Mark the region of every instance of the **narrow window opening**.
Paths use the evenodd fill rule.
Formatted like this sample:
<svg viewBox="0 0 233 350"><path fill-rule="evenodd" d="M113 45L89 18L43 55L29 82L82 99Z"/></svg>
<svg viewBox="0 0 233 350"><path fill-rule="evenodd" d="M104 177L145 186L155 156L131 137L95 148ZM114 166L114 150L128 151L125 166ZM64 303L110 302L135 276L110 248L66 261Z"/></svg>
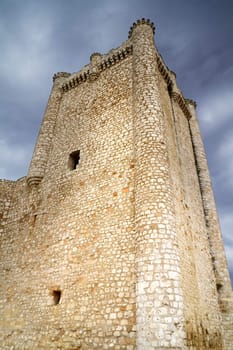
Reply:
<svg viewBox="0 0 233 350"><path fill-rule="evenodd" d="M80 157L80 151L78 150L73 152L69 155L68 166L68 167L70 170L74 170L77 169L78 163L79 165Z"/></svg>
<svg viewBox="0 0 233 350"><path fill-rule="evenodd" d="M37 214L35 214L31 216L30 221L31 228L33 229L36 223L37 218Z"/></svg>
<svg viewBox="0 0 233 350"><path fill-rule="evenodd" d="M52 294L53 298L54 305L56 305L60 303L61 295L61 291L59 290L53 290Z"/></svg>
<svg viewBox="0 0 233 350"><path fill-rule="evenodd" d="M35 223L37 218L37 214L36 213L33 217L33 226Z"/></svg>
<svg viewBox="0 0 233 350"><path fill-rule="evenodd" d="M217 283L216 286L218 293L221 292L223 286L222 283Z"/></svg>

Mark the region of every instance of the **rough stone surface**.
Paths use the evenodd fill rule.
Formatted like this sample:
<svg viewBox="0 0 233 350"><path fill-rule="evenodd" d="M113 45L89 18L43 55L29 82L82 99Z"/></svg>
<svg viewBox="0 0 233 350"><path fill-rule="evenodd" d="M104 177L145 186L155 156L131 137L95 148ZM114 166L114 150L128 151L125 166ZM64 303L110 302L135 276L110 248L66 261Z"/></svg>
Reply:
<svg viewBox="0 0 233 350"><path fill-rule="evenodd" d="M2 350L94 349L137 350L197 350L201 349L231 350L233 341L233 303L232 292L205 153L195 111L195 103L184 98L176 83L175 74L166 67L154 44L154 25L148 20L141 19L131 27L128 39L118 48L105 55L93 53L89 64L77 73L71 74L62 72L56 74L27 177L14 181L0 180L1 213L0 244L1 283L0 288L0 342Z"/></svg>

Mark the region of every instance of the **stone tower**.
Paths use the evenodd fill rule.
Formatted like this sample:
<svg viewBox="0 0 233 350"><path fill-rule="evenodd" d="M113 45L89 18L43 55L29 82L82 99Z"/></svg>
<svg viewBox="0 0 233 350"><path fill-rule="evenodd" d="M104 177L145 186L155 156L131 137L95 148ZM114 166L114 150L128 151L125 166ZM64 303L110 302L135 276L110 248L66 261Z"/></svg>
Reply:
<svg viewBox="0 0 233 350"><path fill-rule="evenodd" d="M104 55L97 53L92 54L89 64L77 73L55 73L53 86L27 176L16 181L1 180L1 205L2 213L1 230L0 343L3 350L93 349L138 350L205 349L230 350L233 343L232 292L206 158L195 110L195 102L184 98L176 83L176 75L166 67L154 44L154 24L143 19L132 25L128 39L119 47Z"/></svg>

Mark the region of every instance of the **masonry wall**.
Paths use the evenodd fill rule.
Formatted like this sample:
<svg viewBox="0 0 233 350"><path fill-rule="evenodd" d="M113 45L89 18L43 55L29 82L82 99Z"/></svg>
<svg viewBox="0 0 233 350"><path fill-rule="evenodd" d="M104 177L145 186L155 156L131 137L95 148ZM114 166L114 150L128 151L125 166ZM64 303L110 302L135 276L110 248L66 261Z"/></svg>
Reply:
<svg viewBox="0 0 233 350"><path fill-rule="evenodd" d="M134 256L135 252L133 218L133 175L134 162L133 155L131 99L131 77L130 60L111 68L112 81L109 77L109 71L103 72L100 79L90 83L85 83L77 89L70 90L63 96L57 118L52 146L45 175L39 190L35 189L35 200L32 192L25 199L24 207L30 199L34 205L26 218L21 232L17 232L16 243L12 252L14 257L11 265L19 267L7 281L9 288L16 284L11 304L22 321L21 332L10 330L9 344L17 344L16 348L32 349L32 345L45 349L51 348L78 349L79 340L83 349L100 348L132 349L135 343L135 279ZM75 150L80 150L80 162L76 170L69 170L68 165L69 154ZM53 290L61 290L61 303L53 307ZM24 267L19 266L21 260L25 260Z"/></svg>
<svg viewBox="0 0 233 350"><path fill-rule="evenodd" d="M206 222L193 142L190 132L190 110L175 82L174 74L166 68L153 44L153 24L141 20L133 27L127 41L107 55L92 54L91 63L76 74L60 73L55 76L54 83L27 177L14 182L5 180L0 182L1 210L2 214L1 227L0 342L3 350L92 349L146 350L163 349L219 349L231 350L232 323L230 293L224 295L228 300L228 308L222 318ZM80 158L76 169L72 169L70 155L78 150Z"/></svg>
<svg viewBox="0 0 233 350"><path fill-rule="evenodd" d="M212 347L217 349L222 347L221 332L221 323L215 279L210 253L208 247L209 246L201 196L192 143L190 136L189 122L176 100L170 98L166 84L162 78L160 84L161 100L164 113L166 117L166 125L169 148L169 160L175 200L176 226L177 224L182 276L182 286L185 308L185 324L187 341L187 345L203 349Z"/></svg>

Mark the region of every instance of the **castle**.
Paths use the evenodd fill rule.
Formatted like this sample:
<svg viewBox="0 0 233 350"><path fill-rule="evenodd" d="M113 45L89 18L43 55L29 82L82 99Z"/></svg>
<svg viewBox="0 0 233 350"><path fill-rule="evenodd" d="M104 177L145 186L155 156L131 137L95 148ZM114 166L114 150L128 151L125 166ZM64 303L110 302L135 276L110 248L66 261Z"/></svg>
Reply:
<svg viewBox="0 0 233 350"><path fill-rule="evenodd" d="M105 349L124 350L165 350L233 349L233 302L232 291L205 153L198 125L194 101L184 98L176 83L176 75L167 68L154 43L154 25L148 20L142 19L133 24L127 40L119 47L104 55L97 53L91 55L89 64L77 73L56 73L53 85L27 176L16 181L0 180L1 207L0 248L1 279L0 292L0 346L2 350L79 350Z"/></svg>

